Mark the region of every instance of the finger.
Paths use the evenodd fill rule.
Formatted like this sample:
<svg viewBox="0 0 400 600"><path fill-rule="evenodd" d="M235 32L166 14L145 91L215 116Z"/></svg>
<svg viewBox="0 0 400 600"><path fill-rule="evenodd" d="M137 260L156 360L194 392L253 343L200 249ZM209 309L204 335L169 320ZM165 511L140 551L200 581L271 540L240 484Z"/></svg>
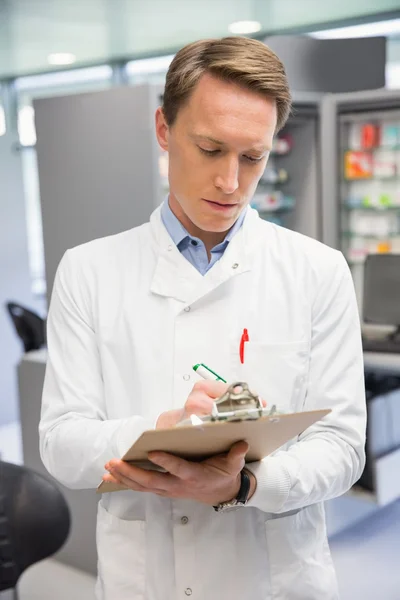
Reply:
<svg viewBox="0 0 400 600"><path fill-rule="evenodd" d="M232 464L238 467L238 470L241 470L243 468L245 461L245 457L249 449L249 444L245 441L240 441L233 445L227 455L227 460Z"/></svg>
<svg viewBox="0 0 400 600"><path fill-rule="evenodd" d="M188 414L205 415L210 414L214 403L214 400L208 396L204 392L198 391L193 391L189 396L184 406L184 412L187 416Z"/></svg>
<svg viewBox="0 0 400 600"><path fill-rule="evenodd" d="M154 463L165 468L168 473L182 480L189 479L193 474L193 470L194 465L183 459L167 453L159 452L150 452L148 455L149 460Z"/></svg>
<svg viewBox="0 0 400 600"><path fill-rule="evenodd" d="M102 480L107 483L111 483L119 485L123 485L135 491L146 492L150 490L138 484L131 481L126 478L114 476L109 473L102 476Z"/></svg>
<svg viewBox="0 0 400 600"><path fill-rule="evenodd" d="M143 469L132 465L124 461L112 459L108 464L108 469L113 476L119 479L125 478L126 481L130 481L143 487L147 490L152 489L168 490L170 486L168 479L170 477L169 473L162 473L152 470Z"/></svg>
<svg viewBox="0 0 400 600"><path fill-rule="evenodd" d="M222 382L202 380L196 383L191 392L185 404L184 409L186 415L195 414L200 416L210 414L214 404L214 400L223 395L228 387L228 385Z"/></svg>
<svg viewBox="0 0 400 600"><path fill-rule="evenodd" d="M102 480L108 483L112 483L116 484L119 483L118 479L117 479L112 475L109 473L102 475Z"/></svg>
<svg viewBox="0 0 400 600"><path fill-rule="evenodd" d="M229 386L225 383L220 381L200 380L194 385L193 390L194 392L197 391L204 393L208 396L214 399L218 398L225 393Z"/></svg>
<svg viewBox="0 0 400 600"><path fill-rule="evenodd" d="M118 476L118 481L116 482L125 486L134 491L152 493L159 495L166 495L168 491L155 488L151 488L145 487L127 477L123 476Z"/></svg>
<svg viewBox="0 0 400 600"><path fill-rule="evenodd" d="M262 400L262 405L264 409L267 405L267 402L264 400Z"/></svg>

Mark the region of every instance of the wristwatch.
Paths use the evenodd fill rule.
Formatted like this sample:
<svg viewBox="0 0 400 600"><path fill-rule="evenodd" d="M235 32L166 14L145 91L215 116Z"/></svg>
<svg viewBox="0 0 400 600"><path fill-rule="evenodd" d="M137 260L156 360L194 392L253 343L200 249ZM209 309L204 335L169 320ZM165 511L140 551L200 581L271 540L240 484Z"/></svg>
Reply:
<svg viewBox="0 0 400 600"><path fill-rule="evenodd" d="M226 511L236 507L243 506L247 503L250 490L250 477L246 469L242 469L241 474L241 483L239 491L236 497L230 501L222 502L217 505L213 507L215 511L220 512Z"/></svg>

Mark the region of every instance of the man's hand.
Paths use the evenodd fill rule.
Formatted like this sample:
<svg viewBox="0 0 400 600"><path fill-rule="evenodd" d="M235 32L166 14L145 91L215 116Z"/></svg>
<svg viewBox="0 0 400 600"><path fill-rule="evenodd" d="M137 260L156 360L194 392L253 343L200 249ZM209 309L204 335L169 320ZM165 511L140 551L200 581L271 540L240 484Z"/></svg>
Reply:
<svg viewBox="0 0 400 600"><path fill-rule="evenodd" d="M169 411L162 413L158 418L156 425L156 429L163 429L172 427L181 421L189 418L193 413L199 417L211 414L211 412L214 401L225 393L229 386L228 384L218 381L200 380L195 384L190 393L183 408ZM262 400L263 407L265 408L267 404Z"/></svg>
<svg viewBox="0 0 400 600"><path fill-rule="evenodd" d="M231 500L236 497L240 487L240 472L244 466L248 446L247 442L237 442L227 454L219 455L201 462L191 462L163 452L153 452L149 454L149 459L156 464L164 468L168 473L163 473L143 469L130 465L124 461L112 459L104 466L109 473L103 476L104 481L122 484L135 491L144 492L149 492L172 498L186 498L212 505ZM201 380L195 384L182 409L173 410L162 413L157 421L156 429L173 427L180 421L188 418L193 414L201 417L210 414L214 401L227 391L228 385L221 382ZM250 474L251 484L249 498L254 493L256 486L256 478ZM262 401L265 408L267 402Z"/></svg>
<svg viewBox="0 0 400 600"><path fill-rule="evenodd" d="M169 411L162 413L157 420L156 429L162 429L175 426L177 423L190 417L193 413L199 417L211 414L212 407L215 400L224 394L229 386L222 382L201 380L196 383L189 395L183 408Z"/></svg>
<svg viewBox="0 0 400 600"><path fill-rule="evenodd" d="M110 473L103 476L104 481L122 484L135 491L152 493L171 498L181 498L195 500L212 506L235 498L240 488L240 472L244 466L248 445L243 441L235 444L227 454L219 455L198 463L188 461L163 452L150 452L149 459L154 463L166 469L167 473L146 470L130 465L123 461L114 459L108 462L105 467ZM256 486L255 476L251 475L251 487L249 497L253 494Z"/></svg>

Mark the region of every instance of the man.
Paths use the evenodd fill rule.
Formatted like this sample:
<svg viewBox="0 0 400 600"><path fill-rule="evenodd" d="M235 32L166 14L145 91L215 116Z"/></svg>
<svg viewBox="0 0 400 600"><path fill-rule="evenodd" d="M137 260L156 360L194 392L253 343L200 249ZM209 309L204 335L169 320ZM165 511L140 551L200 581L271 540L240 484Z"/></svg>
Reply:
<svg viewBox="0 0 400 600"><path fill-rule="evenodd" d="M156 113L156 132L159 144L169 155L169 197L145 225L117 235L94 241L66 252L58 268L48 320L48 359L40 429L42 458L49 472L71 488L95 488L101 480L123 483L130 490L102 496L98 511L97 539L99 559L97 598L107 600L171 600L190 596L203 600L333 600L338 594L326 536L323 502L346 492L360 476L364 463L365 407L359 321L351 276L341 253L304 236L261 220L248 205L266 165L275 134L284 124L290 111L290 95L284 68L274 53L261 42L239 37L196 42L182 49L173 60L167 76L163 105ZM244 465L247 443L239 442L227 454L196 464L159 452L150 455L152 462L165 468L165 473L139 469L118 460L145 429L171 427L190 414L207 415L214 399L227 389L223 383L199 381L191 365L204 362L229 381L244 380L270 404L290 412L330 407L331 413L264 461ZM246 503L232 510L214 510L238 498ZM240 351L241 339L246 328L248 340Z"/></svg>

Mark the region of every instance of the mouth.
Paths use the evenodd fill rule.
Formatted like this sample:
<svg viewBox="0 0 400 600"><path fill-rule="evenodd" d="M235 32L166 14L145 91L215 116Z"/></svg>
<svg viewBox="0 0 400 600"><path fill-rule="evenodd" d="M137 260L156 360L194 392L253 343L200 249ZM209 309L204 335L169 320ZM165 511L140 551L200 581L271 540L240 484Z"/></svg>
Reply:
<svg viewBox="0 0 400 600"><path fill-rule="evenodd" d="M209 200L203 198L204 201L211 207L217 210L226 211L232 210L233 208L237 206L237 204L235 203L229 203L231 204L226 203L222 203Z"/></svg>

